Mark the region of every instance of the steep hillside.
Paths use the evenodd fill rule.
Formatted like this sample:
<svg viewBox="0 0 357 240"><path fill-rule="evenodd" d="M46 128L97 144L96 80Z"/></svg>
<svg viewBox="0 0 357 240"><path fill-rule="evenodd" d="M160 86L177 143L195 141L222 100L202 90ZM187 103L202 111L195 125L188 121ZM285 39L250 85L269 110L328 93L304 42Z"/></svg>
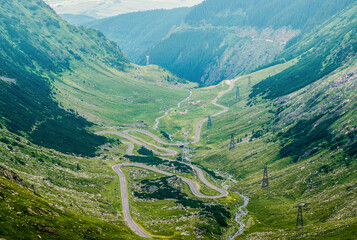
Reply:
<svg viewBox="0 0 357 240"><path fill-rule="evenodd" d="M277 75L267 79L254 86L251 98L261 94L266 98L276 98L291 93L319 79L335 70L355 57L357 52L357 20L356 16L357 10L357 4L353 4L349 9L343 12L332 19L327 21L317 29L302 36L298 43L287 49L282 56L288 60L297 56L301 55L296 66L288 69Z"/></svg>
<svg viewBox="0 0 357 240"><path fill-rule="evenodd" d="M337 12L354 2L350 0L338 1L309 1L305 0L295 1L284 1L283 5L280 1L237 1L227 0L223 1L209 0L193 8L186 18L185 23L168 37L151 48L141 56L139 63L144 64L146 55L150 56L152 62L168 69L174 73L195 82L205 85L213 84L227 78L232 78L236 75L251 71L261 66L272 62L284 49L288 41L311 29ZM196 53L207 58L203 62ZM199 36L206 35L204 42ZM217 30L221 33L215 37Z"/></svg>
<svg viewBox="0 0 357 240"><path fill-rule="evenodd" d="M190 10L189 8L176 8L178 9L166 10L156 10L124 14L109 18L93 21L83 25L87 27L93 28L101 31L109 38L117 42L118 44L132 61L136 61L146 50L167 36L170 32L175 30L175 28L179 27Z"/></svg>
<svg viewBox="0 0 357 240"><path fill-rule="evenodd" d="M12 172L0 166L0 187L1 191L0 196L0 237L8 239L77 239L103 239L107 238L126 239L137 239L124 227L120 226L90 217L81 215L73 211L66 209L39 196L37 192L32 188L25 185L19 176Z"/></svg>
<svg viewBox="0 0 357 240"><path fill-rule="evenodd" d="M298 31L287 28L283 28L275 30L271 28L260 30L254 28L248 27L240 29L236 28L214 27L210 26L194 27L186 26L172 33L169 38L165 39L147 51L144 55L150 56L151 62L159 65L190 81L197 82L203 85L210 85L218 83L222 80L232 78L235 76L256 68L262 64L267 64L274 60L274 57L282 51L286 42L298 34ZM139 63L144 64L144 56L141 56Z"/></svg>
<svg viewBox="0 0 357 240"><path fill-rule="evenodd" d="M1 65L0 74L2 78L13 79L9 81L0 81L1 100L0 105L1 123L10 130L19 134L27 135L33 142L63 151L93 156L97 146L105 142L103 138L87 133L86 129L93 125L82 118L71 112L61 109L52 98L51 82L62 72L70 70L71 62L80 61L95 61L99 58L103 63L110 64L122 70L127 61L117 46L104 38L104 36L95 31L79 29L65 23L42 1L30 1L17 0L4 2L0 7L1 20L0 33L1 37L0 50ZM102 42L101 47L96 42ZM88 54L90 50L93 54Z"/></svg>
<svg viewBox="0 0 357 240"><path fill-rule="evenodd" d="M46 4L39 0L28 1L20 0L5 2L0 7L0 36L0 58L2 63L0 67L0 86L1 98L0 105L1 123L11 131L28 137L34 143L65 152L90 156L94 155L97 147L105 143L105 139L87 132L94 125L72 111L70 106L63 103L68 111L58 105L59 93L67 94L64 100L71 101L72 105L76 101L83 101L81 95L92 94L79 86L83 84L92 89L96 87L96 81L101 83L102 93L105 88L108 93L101 98L109 100L121 92L125 92L115 104L115 108L129 109L138 105L125 99L133 95L126 90L135 83L137 93L154 94L166 98L167 93L173 96L167 103L171 105L187 93L185 89L178 90L177 78L164 71L157 69L137 71L135 66L131 65L116 44L106 39L102 33L72 26L67 23L54 13ZM154 103L149 105L155 109L152 113L158 115L162 106ZM68 91L79 92L74 101L68 96ZM149 101L144 101L141 112L147 111ZM61 91L60 86L55 84L67 85L66 89ZM98 114L102 114L106 110L103 106ZM80 83L74 84L73 75ZM108 72L112 72L110 79L108 83ZM110 83L116 78L115 87ZM80 114L87 118L87 111ZM58 92L55 101L54 92ZM83 110L76 107L77 111ZM141 114L139 109L136 114ZM122 117L126 114L122 111Z"/></svg>
<svg viewBox="0 0 357 240"><path fill-rule="evenodd" d="M247 25L262 28L270 27L277 28L288 26L294 29L310 29L344 8L350 4L356 2L353 0L348 0L340 1L334 0L330 1L316 0L311 1L305 0L291 0L283 1L279 0L267 1L260 0L244 1L223 0L218 2L215 0L207 0L193 8L184 21L193 26L209 24L216 26L245 26Z"/></svg>

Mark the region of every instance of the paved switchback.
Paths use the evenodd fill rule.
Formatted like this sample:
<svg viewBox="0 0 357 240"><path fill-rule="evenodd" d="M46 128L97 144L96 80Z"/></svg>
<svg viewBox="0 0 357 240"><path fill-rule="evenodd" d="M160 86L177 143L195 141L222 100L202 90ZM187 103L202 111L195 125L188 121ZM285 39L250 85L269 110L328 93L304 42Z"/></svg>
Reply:
<svg viewBox="0 0 357 240"><path fill-rule="evenodd" d="M238 79L230 80L226 80L226 81L230 87L226 90L220 93L219 94L216 98L210 102L216 106L223 108L223 110L211 116L214 117L215 117L224 113L228 111L229 109L229 107L223 106L217 103L218 100L227 93L231 91L234 87L235 82L240 78L236 78ZM196 128L196 133L194 134L194 138L195 140L191 143L194 144L198 142L199 142L202 128L203 124L208 121L208 119L207 117L205 118L199 122Z"/></svg>
<svg viewBox="0 0 357 240"><path fill-rule="evenodd" d="M98 135L113 134L125 138L134 143L122 142L129 147L126 152L127 155L133 155L134 146L133 143L144 146L152 151L156 154L162 156L173 156L179 153L177 151L157 146L147 142L135 136L129 134L133 132L136 132L144 134L152 138L158 143L163 145L178 146L183 145L183 143L171 143L165 142L150 132L145 130L137 129L130 129L122 132L107 131L95 133ZM118 174L120 181L121 194L123 209L123 216L129 227L140 236L148 238L152 237L136 223L132 218L130 214L129 203L126 178L120 167L135 167L142 168L169 176L173 176L174 174L157 169L146 165L135 163L124 163L113 166L113 170ZM201 182L210 188L219 192L221 194L214 196L208 196L203 194L198 190L200 189L199 185L195 182L186 178L179 176L178 177L187 184L194 195L201 198L210 199L215 199L228 196L229 193L225 190L219 188L210 183L205 177L203 171L199 168L194 166L190 166L196 171L197 175ZM234 83L239 79L225 81L230 86L227 90L220 92L218 96L210 102L219 107L223 108L223 110L211 116L214 117L220 115L228 111L229 108L216 103L219 99L234 88ZM198 123L194 137L196 139L189 144L192 144L199 142L203 124L209 119L205 118ZM156 119L156 123L154 129L158 127L160 119L166 116L174 108L171 108L162 116ZM180 108L180 104L188 99L192 96L192 92L190 89L190 94L187 98L176 105Z"/></svg>
<svg viewBox="0 0 357 240"><path fill-rule="evenodd" d="M169 112L173 110L174 109L173 107L171 108L166 111L165 111L164 115L161 116L155 119L155 125L153 127L154 131L155 130L157 129L160 122L160 118L161 119L165 117L169 114ZM177 104L178 109L179 108L183 102L187 101L190 97L191 99L192 94L192 90L188 90L189 92L189 96Z"/></svg>

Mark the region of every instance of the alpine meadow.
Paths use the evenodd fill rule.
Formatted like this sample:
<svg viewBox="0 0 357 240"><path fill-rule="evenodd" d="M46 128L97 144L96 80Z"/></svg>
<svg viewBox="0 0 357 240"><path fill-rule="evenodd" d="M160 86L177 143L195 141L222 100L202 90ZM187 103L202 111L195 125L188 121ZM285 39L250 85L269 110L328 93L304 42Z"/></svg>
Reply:
<svg viewBox="0 0 357 240"><path fill-rule="evenodd" d="M280 240L300 239L347 240L357 239L357 0L249 0L159 1L149 3L99 0L93 1L7 0L0 3L0 240L42 239L81 240L133 239Z"/></svg>

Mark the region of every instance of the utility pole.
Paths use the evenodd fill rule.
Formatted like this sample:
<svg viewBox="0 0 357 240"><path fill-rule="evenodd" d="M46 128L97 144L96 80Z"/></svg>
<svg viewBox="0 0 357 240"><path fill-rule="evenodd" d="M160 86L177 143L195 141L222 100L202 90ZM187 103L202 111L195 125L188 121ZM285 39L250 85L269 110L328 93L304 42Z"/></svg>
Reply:
<svg viewBox="0 0 357 240"><path fill-rule="evenodd" d="M263 180L262 185L262 189L265 189L271 187L269 186L269 182L268 173L267 167L265 164L264 169Z"/></svg>
<svg viewBox="0 0 357 240"><path fill-rule="evenodd" d="M236 98L237 100L240 96L239 86L237 86L236 91Z"/></svg>
<svg viewBox="0 0 357 240"><path fill-rule="evenodd" d="M297 216L296 229L299 229L304 227L303 216L303 208L307 206L306 205L304 202L301 202L301 203L295 206L298 210Z"/></svg>
<svg viewBox="0 0 357 240"><path fill-rule="evenodd" d="M230 134L230 144L229 149L230 151L234 149L235 149L235 147L234 134Z"/></svg>
<svg viewBox="0 0 357 240"><path fill-rule="evenodd" d="M207 129L211 129L212 128L212 124L211 117L210 115L208 116Z"/></svg>
<svg viewBox="0 0 357 240"><path fill-rule="evenodd" d="M252 87L251 76L249 76L248 79L248 86L249 88Z"/></svg>

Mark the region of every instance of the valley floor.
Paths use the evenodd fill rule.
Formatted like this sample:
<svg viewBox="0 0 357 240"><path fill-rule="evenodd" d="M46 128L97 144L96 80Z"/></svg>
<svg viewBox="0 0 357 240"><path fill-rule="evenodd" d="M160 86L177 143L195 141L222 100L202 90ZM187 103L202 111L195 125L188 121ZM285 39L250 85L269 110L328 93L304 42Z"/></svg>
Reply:
<svg viewBox="0 0 357 240"><path fill-rule="evenodd" d="M9 195L2 195L6 202L0 214L3 219L9 209L14 219L31 216L53 216L62 222L63 231L44 222L23 221L22 226L41 236L45 236L49 233L81 239L80 235L71 235L69 226L72 218L82 219L83 226L91 226L90 222L104 227L83 228L82 236L87 236L90 231L96 239L111 239L119 232L126 232L122 239L141 239L138 237L186 239L353 239L357 237L354 230L357 226L356 207L356 158L345 156L341 150L320 150L296 161L290 156L279 158L279 150L294 139L285 140L280 130L289 131L296 124L289 119L300 111L299 104L305 104L298 96L305 93L308 100L320 91L327 93L325 87L327 83L337 87L336 83L347 76L349 80L346 89L353 89L356 83L354 63L316 84L288 97L289 106L296 104L295 112L263 99L249 100L250 87L270 75L276 74L295 64L295 60L210 87L194 89L182 96L180 104L162 111L162 116L149 117L152 124L140 128L96 126L94 130L111 140L99 150L100 157L88 159L64 154L37 146L3 128L1 132L1 157L3 166L22 177L29 188L8 183L10 174L1 175L2 188L11 190L14 194L29 194L42 199L44 206L35 206L33 202L18 202ZM304 228L296 229L296 207L302 200L308 204L304 211ZM261 189L262 170L267 165L271 188ZM12 231L1 231L2 236L11 239ZM230 151L230 134L234 134L233 147ZM355 104L355 96L351 95L349 104ZM212 128L206 123L211 115ZM29 232L23 231L23 237ZM330 101L328 96L323 101ZM328 95L334 97L336 93Z"/></svg>

